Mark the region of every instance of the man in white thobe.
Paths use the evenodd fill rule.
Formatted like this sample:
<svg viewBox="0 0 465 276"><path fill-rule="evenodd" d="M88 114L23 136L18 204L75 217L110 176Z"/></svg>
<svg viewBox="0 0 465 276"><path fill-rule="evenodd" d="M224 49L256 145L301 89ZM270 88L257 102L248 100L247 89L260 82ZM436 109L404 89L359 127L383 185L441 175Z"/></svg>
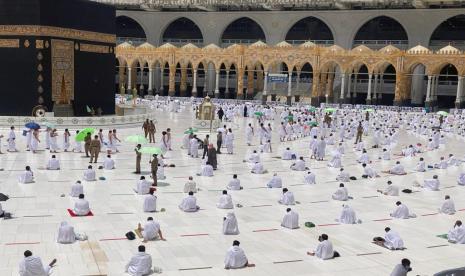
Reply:
<svg viewBox="0 0 465 276"><path fill-rule="evenodd" d="M208 162L207 161L205 165L202 165L200 174L197 175L201 176L212 177L213 175L213 166Z"/></svg>
<svg viewBox="0 0 465 276"><path fill-rule="evenodd" d="M90 164L87 169L87 170L84 171L84 173L83 177L85 181L96 181L96 173L92 166Z"/></svg>
<svg viewBox="0 0 465 276"><path fill-rule="evenodd" d="M313 172L309 171L308 171L306 175L304 177L304 183L307 184L316 184L316 176Z"/></svg>
<svg viewBox="0 0 465 276"><path fill-rule="evenodd" d="M362 177L367 178L372 178L379 177L379 175L376 170L375 170L370 166L364 163L362 166L364 171Z"/></svg>
<svg viewBox="0 0 465 276"><path fill-rule="evenodd" d="M63 221L60 225L58 233L57 242L63 244L70 244L75 242L76 240L76 234L74 231L74 227L70 225L65 221Z"/></svg>
<svg viewBox="0 0 465 276"><path fill-rule="evenodd" d="M226 235L237 235L239 234L238 223L234 213L232 212L228 212L226 216L226 217L223 218L223 234Z"/></svg>
<svg viewBox="0 0 465 276"><path fill-rule="evenodd" d="M189 192L187 197L183 199L180 205L179 206L180 209L185 212L197 212L200 208L196 203L196 198L193 193L194 192Z"/></svg>
<svg viewBox="0 0 465 276"><path fill-rule="evenodd" d="M340 201L347 201L349 198L348 191L346 187L345 187L343 183L341 183L340 182L339 187L336 191L332 196L332 199Z"/></svg>
<svg viewBox="0 0 465 276"><path fill-rule="evenodd" d="M384 191L380 190L377 191L385 195L392 196L399 196L399 187L397 185L393 185L392 182L393 181L388 181L387 184L388 185Z"/></svg>
<svg viewBox="0 0 465 276"><path fill-rule="evenodd" d="M448 165L448 164L444 157L440 157L440 159L439 163L436 163L432 166L436 169L447 169Z"/></svg>
<svg viewBox="0 0 465 276"><path fill-rule="evenodd" d="M222 209L233 209L234 207L231 195L228 194L226 190L223 190L221 195L217 204L217 208Z"/></svg>
<svg viewBox="0 0 465 276"><path fill-rule="evenodd" d="M298 213L292 210L290 209L292 208L288 208L286 209L286 213L284 216L282 220L281 226L287 228L291 229L295 229L299 228L299 217Z"/></svg>
<svg viewBox="0 0 465 276"><path fill-rule="evenodd" d="M198 155L199 142L196 136L195 134L194 137L190 140L189 144L191 157L196 158L198 158L199 153Z"/></svg>
<svg viewBox="0 0 465 276"><path fill-rule="evenodd" d="M356 224L357 222L356 214L355 210L348 205L346 204L344 204L338 221L343 224Z"/></svg>
<svg viewBox="0 0 465 276"><path fill-rule="evenodd" d="M79 197L80 194L84 194L83 185L82 186L81 181L76 181L71 187L71 191L69 195L72 197Z"/></svg>
<svg viewBox="0 0 465 276"><path fill-rule="evenodd" d="M138 181L134 190L138 195L144 195L149 193L152 183L146 180L145 177L146 176L141 176L139 181Z"/></svg>
<svg viewBox="0 0 465 276"><path fill-rule="evenodd" d="M410 260L404 258L404 259L401 260L401 263L396 265L390 275L391 276L407 276L407 273L411 271L412 269L410 266Z"/></svg>
<svg viewBox="0 0 465 276"><path fill-rule="evenodd" d="M342 164L341 155L338 151L335 151L333 154L332 158L328 163L327 165L330 167L337 168L341 168Z"/></svg>
<svg viewBox="0 0 465 276"><path fill-rule="evenodd" d="M322 161L324 159L325 155L326 143L323 137L321 137L321 139L317 144L316 155L316 159Z"/></svg>
<svg viewBox="0 0 465 276"><path fill-rule="evenodd" d="M46 167L47 170L60 170L60 163L58 159L57 160L55 155L53 155L52 154L51 159L48 160Z"/></svg>
<svg viewBox="0 0 465 276"><path fill-rule="evenodd" d="M449 154L449 156L447 162L448 166L459 166L461 162L461 161L452 154Z"/></svg>
<svg viewBox="0 0 465 276"><path fill-rule="evenodd" d="M20 174L18 179L20 183L26 184L27 183L32 183L34 182L33 173L30 167L28 166L26 166L25 171Z"/></svg>
<svg viewBox="0 0 465 276"><path fill-rule="evenodd" d="M320 243L318 245L314 252L307 252L308 255L315 256L321 259L326 260L334 258L334 252L332 243L328 240L328 235L324 234L322 234L318 239Z"/></svg>
<svg viewBox="0 0 465 276"><path fill-rule="evenodd" d="M396 204L397 207L396 208L393 213L390 214L391 217L402 219L408 219L416 216L414 214L410 214L408 207L400 202L401 201L397 201Z"/></svg>
<svg viewBox="0 0 465 276"><path fill-rule="evenodd" d="M295 201L294 194L286 189L288 188L283 188L281 197L278 203L285 205L295 205Z"/></svg>
<svg viewBox="0 0 465 276"><path fill-rule="evenodd" d="M361 153L361 155L357 160L358 162L363 164L364 163L366 164L370 162L370 159L368 154L364 148L362 155Z"/></svg>
<svg viewBox="0 0 465 276"><path fill-rule="evenodd" d="M104 160L103 167L106 170L113 170L115 167L115 163L113 159L111 159L111 155L107 155L106 159Z"/></svg>
<svg viewBox="0 0 465 276"><path fill-rule="evenodd" d="M270 188L282 188L282 181L281 177L276 174L278 173L275 173L272 178L267 184L267 187Z"/></svg>
<svg viewBox="0 0 465 276"><path fill-rule="evenodd" d="M282 158L280 159L285 160L292 160L292 156L294 155L295 157L295 153L294 152L289 149L291 148L286 148L286 149L282 154Z"/></svg>
<svg viewBox="0 0 465 276"><path fill-rule="evenodd" d="M233 243L232 247L230 247L226 253L226 256L224 261L225 267L225 269L235 269L247 267L253 267L254 265L249 263L244 251L239 247L240 243L239 241L235 240Z"/></svg>
<svg viewBox="0 0 465 276"><path fill-rule="evenodd" d="M84 198L84 194L80 194L78 200L75 202L73 212L78 216L84 216L88 215L90 211L89 202Z"/></svg>
<svg viewBox="0 0 465 276"><path fill-rule="evenodd" d="M445 199L439 210L440 212L444 214L451 215L455 214L456 211L454 202L453 201L448 194L447 196L446 194Z"/></svg>
<svg viewBox="0 0 465 276"><path fill-rule="evenodd" d="M405 175L406 173L404 168L403 165L400 164L400 161L397 161L395 165L388 171L388 173L396 175Z"/></svg>
<svg viewBox="0 0 465 276"><path fill-rule="evenodd" d="M457 179L458 185L465 186L465 173L462 172L458 177L458 181Z"/></svg>
<svg viewBox="0 0 465 276"><path fill-rule="evenodd" d="M253 164L261 161L260 159L260 155L258 154L256 150L254 150L250 155L248 159L248 163L249 162Z"/></svg>
<svg viewBox="0 0 465 276"><path fill-rule="evenodd" d="M43 265L40 257L32 256L32 252L28 250L27 249L24 253L24 257L19 264L19 275L22 276L45 276L50 274L51 269L54 265L56 263L56 259L52 260L52 261L49 265L45 266Z"/></svg>
<svg viewBox="0 0 465 276"><path fill-rule="evenodd" d="M19 151L16 148L16 136L14 130L14 126L11 126L10 128L10 132L7 140L8 144L8 152L14 152Z"/></svg>
<svg viewBox="0 0 465 276"><path fill-rule="evenodd" d="M233 178L228 184L226 188L229 190L241 190L242 188L240 184L240 180L237 178L237 174L235 174L234 173Z"/></svg>
<svg viewBox="0 0 465 276"><path fill-rule="evenodd" d="M161 231L161 228L159 223L154 221L152 217L148 217L144 226L143 228L139 222L138 227L138 231L142 234L143 238L143 242L146 242L158 239L158 238L161 240L165 240Z"/></svg>
<svg viewBox="0 0 465 276"><path fill-rule="evenodd" d="M251 173L256 174L264 174L266 171L263 166L262 163L258 162L256 163L252 166Z"/></svg>
<svg viewBox="0 0 465 276"><path fill-rule="evenodd" d="M138 248L138 253L135 254L128 263L125 270L128 274L135 276L139 276L150 275L152 272L152 258L149 254L145 253L145 246L141 245Z"/></svg>
<svg viewBox="0 0 465 276"><path fill-rule="evenodd" d="M185 183L183 191L185 192L183 193L187 193L191 192L196 193L197 191L196 182L194 181L192 176L189 176L189 178L187 182Z"/></svg>
<svg viewBox="0 0 465 276"><path fill-rule="evenodd" d="M415 168L415 171L420 172L425 172L426 170L426 164L423 157L421 157Z"/></svg>
<svg viewBox="0 0 465 276"><path fill-rule="evenodd" d="M156 204L157 198L154 194L154 190L150 190L149 194L144 196L143 209L144 212L156 212Z"/></svg>
<svg viewBox="0 0 465 276"><path fill-rule="evenodd" d="M404 243L402 239L398 233L392 230L388 227L386 227L385 230L386 234L385 232L384 242L383 245L387 248L391 250L405 249L404 248Z"/></svg>
<svg viewBox="0 0 465 276"><path fill-rule="evenodd" d="M447 237L449 242L454 243L461 244L465 244L465 228L460 220L457 220L452 229L448 231Z"/></svg>
<svg viewBox="0 0 465 276"><path fill-rule="evenodd" d="M299 171L305 171L306 169L306 165L303 157L301 156L295 163L290 166L291 171L292 170Z"/></svg>
<svg viewBox="0 0 465 276"><path fill-rule="evenodd" d="M434 174L433 179L425 179L424 182L423 188L424 188L431 191L439 191L440 181L439 183L438 176Z"/></svg>
<svg viewBox="0 0 465 276"><path fill-rule="evenodd" d="M246 134L245 132L246 138L246 142L249 147L251 145L254 134L254 130L251 124L249 123L246 129Z"/></svg>
<svg viewBox="0 0 465 276"><path fill-rule="evenodd" d="M336 181L345 182L349 182L350 180L350 174L346 172L345 172L343 168L342 169L341 167L340 172L336 178Z"/></svg>

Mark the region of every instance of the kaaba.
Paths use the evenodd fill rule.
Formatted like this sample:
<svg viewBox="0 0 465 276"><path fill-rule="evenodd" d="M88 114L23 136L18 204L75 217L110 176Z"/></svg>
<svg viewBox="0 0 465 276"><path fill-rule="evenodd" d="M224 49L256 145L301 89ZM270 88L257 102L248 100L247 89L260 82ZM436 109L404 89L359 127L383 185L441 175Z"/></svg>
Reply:
<svg viewBox="0 0 465 276"><path fill-rule="evenodd" d="M114 53L116 40L115 29L115 7L85 0L0 0L0 106L0 115L17 116L42 116L46 112L54 112L56 116L88 116L91 110L101 110L103 114L115 114L115 94L114 87L115 57Z"/></svg>

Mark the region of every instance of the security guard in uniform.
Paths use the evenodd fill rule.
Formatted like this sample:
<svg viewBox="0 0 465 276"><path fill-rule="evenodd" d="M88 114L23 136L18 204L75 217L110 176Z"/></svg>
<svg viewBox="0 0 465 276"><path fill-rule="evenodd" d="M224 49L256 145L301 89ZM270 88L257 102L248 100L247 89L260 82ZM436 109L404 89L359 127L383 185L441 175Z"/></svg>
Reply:
<svg viewBox="0 0 465 276"><path fill-rule="evenodd" d="M136 169L135 173L138 174L142 173L141 172L141 161L142 153L140 152L141 146L141 144L138 144L135 149L136 155Z"/></svg>
<svg viewBox="0 0 465 276"><path fill-rule="evenodd" d="M98 156L100 152L101 148L101 145L100 140L98 135L95 135L93 140L90 141L90 145L89 146L91 156L90 158L90 162L88 163L92 163L93 160L95 164L96 163L97 163Z"/></svg>

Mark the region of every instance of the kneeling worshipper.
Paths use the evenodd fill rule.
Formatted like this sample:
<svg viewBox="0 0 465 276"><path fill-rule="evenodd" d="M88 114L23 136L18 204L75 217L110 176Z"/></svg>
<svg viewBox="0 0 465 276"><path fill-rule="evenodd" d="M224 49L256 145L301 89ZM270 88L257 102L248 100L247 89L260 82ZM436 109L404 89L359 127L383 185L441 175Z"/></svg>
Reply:
<svg viewBox="0 0 465 276"><path fill-rule="evenodd" d="M192 176L189 176L188 181L185 183L184 188L184 193L188 193L191 192L196 193L197 191L196 182L194 181Z"/></svg>
<svg viewBox="0 0 465 276"><path fill-rule="evenodd" d="M200 208L196 203L196 198L193 193L194 192L189 192L187 197L183 199L180 205L179 206L180 209L185 212L197 212Z"/></svg>
<svg viewBox="0 0 465 276"><path fill-rule="evenodd" d="M78 200L75 202L73 212L78 216L85 216L89 214L90 210L89 203L84 197L85 197L84 194L80 194Z"/></svg>
<svg viewBox="0 0 465 276"><path fill-rule="evenodd" d="M143 205L143 211L146 212L156 212L156 204L157 198L154 194L154 190L150 190L148 195L145 195Z"/></svg>
<svg viewBox="0 0 465 276"><path fill-rule="evenodd" d="M338 255L340 254L333 250L333 246L331 242L327 239L329 238L327 234L322 234L322 235L318 237L319 244L318 245L314 252L307 252L307 255L314 256L315 256L323 260L326 260L334 258L340 256Z"/></svg>
<svg viewBox="0 0 465 276"><path fill-rule="evenodd" d="M407 276L407 273L413 270L412 269L411 266L410 268L411 263L409 259L404 258L404 259L401 260L401 263L396 265L390 275L391 276Z"/></svg>
<svg viewBox="0 0 465 276"><path fill-rule="evenodd" d="M291 171L292 170L299 171L304 171L309 168L307 168L303 157L301 156L297 161L290 166Z"/></svg>
<svg viewBox="0 0 465 276"><path fill-rule="evenodd" d="M405 175L406 173L404 168L403 165L400 164L400 161L395 162L397 163L389 170L384 172L387 173L388 173L396 175Z"/></svg>
<svg viewBox="0 0 465 276"><path fill-rule="evenodd" d="M431 191L439 191L440 181L439 183L438 176L434 174L433 179L425 179L424 181L424 185L422 186L421 187Z"/></svg>
<svg viewBox="0 0 465 276"><path fill-rule="evenodd" d="M234 174L232 180L230 180L226 188L229 190L240 190L243 188L240 185L240 181L237 177L237 174Z"/></svg>
<svg viewBox="0 0 465 276"><path fill-rule="evenodd" d="M59 160L57 160L55 155L53 155L52 154L51 159L48 160L46 167L47 170L60 170L60 164Z"/></svg>
<svg viewBox="0 0 465 276"><path fill-rule="evenodd" d="M433 166L433 168L438 169L447 169L448 165L448 164L444 157L440 157L440 159L439 163L435 163Z"/></svg>
<svg viewBox="0 0 465 276"><path fill-rule="evenodd" d="M30 167L31 166L26 166L25 169L25 171L20 174L18 179L20 183L26 184L29 183L33 183L34 181L33 173Z"/></svg>
<svg viewBox="0 0 465 276"><path fill-rule="evenodd" d="M264 168L262 164L263 163L258 162L254 164L251 170L251 173L256 174L263 174L267 172Z"/></svg>
<svg viewBox="0 0 465 276"><path fill-rule="evenodd" d="M343 201L347 201L349 198L348 191L346 187L345 187L343 183L341 183L340 182L339 187L336 191L332 196L333 201L334 200Z"/></svg>
<svg viewBox="0 0 465 276"><path fill-rule="evenodd" d="M415 168L415 171L420 172L425 172L426 170L426 164L423 157L421 157Z"/></svg>
<svg viewBox="0 0 465 276"><path fill-rule="evenodd" d="M327 166L330 167L336 168L340 168L342 167L341 154L337 151L336 150L333 154L332 159L328 162Z"/></svg>
<svg viewBox="0 0 465 276"><path fill-rule="evenodd" d="M380 193L385 194L383 195L394 196L399 196L399 187L395 185L392 184L392 181L388 181L387 184L388 185L384 191L380 190L376 190Z"/></svg>
<svg viewBox="0 0 465 276"><path fill-rule="evenodd" d="M103 166L103 168L107 170L111 170L115 169L115 163L113 159L111 159L111 155L107 155L107 156L104 161Z"/></svg>
<svg viewBox="0 0 465 276"><path fill-rule="evenodd" d="M295 159L296 155L295 152L294 152L288 147L282 154L282 155L281 159L284 160L290 160Z"/></svg>
<svg viewBox="0 0 465 276"><path fill-rule="evenodd" d="M307 184L316 184L316 176L313 172L309 171L308 171L306 175L304 177L304 183Z"/></svg>
<svg viewBox="0 0 465 276"><path fill-rule="evenodd" d="M239 234L238 223L235 214L232 212L228 212L226 216L226 217L223 218L223 234L226 235L237 235Z"/></svg>
<svg viewBox="0 0 465 276"><path fill-rule="evenodd" d="M465 186L465 173L462 172L458 177L458 181L457 179L458 185Z"/></svg>
<svg viewBox="0 0 465 276"><path fill-rule="evenodd" d="M385 230L385 234L384 238L378 237L376 237L373 239L375 243L379 245L387 248L391 250L401 250L405 249L403 240L402 239L398 233L392 230L388 227L386 227Z"/></svg>
<svg viewBox="0 0 465 276"><path fill-rule="evenodd" d="M90 164L87 169L87 170L84 171L84 177L83 177L85 181L96 181L96 173L92 166Z"/></svg>
<svg viewBox="0 0 465 276"><path fill-rule="evenodd" d="M74 243L76 240L81 239L85 239L79 235L75 233L74 228L74 227L70 225L65 221L62 221L60 225L58 233L57 242L63 244L69 244Z"/></svg>
<svg viewBox="0 0 465 276"><path fill-rule="evenodd" d="M452 154L449 154L449 156L447 162L448 166L459 166L461 162L461 161Z"/></svg>
<svg viewBox="0 0 465 276"><path fill-rule="evenodd" d="M72 197L79 197L80 194L84 194L83 184L82 186L81 181L76 181L71 187L71 191L69 195Z"/></svg>
<svg viewBox="0 0 465 276"><path fill-rule="evenodd" d="M56 264L56 259L53 259L51 263L49 265L45 266L43 265L40 257L32 256L32 252L28 250L27 249L24 253L24 259L21 260L19 264L19 275L22 276L43 276L50 275L52 267Z"/></svg>
<svg viewBox="0 0 465 276"><path fill-rule="evenodd" d="M364 171L362 177L363 178L372 178L379 177L379 175L376 170L375 170L370 166L369 166L366 164L362 164L363 169Z"/></svg>
<svg viewBox="0 0 465 276"><path fill-rule="evenodd" d="M362 155L356 160L360 163L365 164L370 163L370 159L368 154L366 150L364 148Z"/></svg>
<svg viewBox="0 0 465 276"><path fill-rule="evenodd" d="M225 262L224 260L225 268L226 269L237 269L247 267L253 267L256 265L249 263L244 251L239 247L240 243L240 242L236 240L234 241L233 242L232 247L230 247L226 253Z"/></svg>
<svg viewBox="0 0 465 276"><path fill-rule="evenodd" d="M349 182L350 180L350 174L346 172L345 172L343 168L342 169L341 167L340 172L336 178L336 181L345 182Z"/></svg>
<svg viewBox="0 0 465 276"><path fill-rule="evenodd" d="M382 160L387 161L391 160L390 151L388 149L384 148L383 147L383 151L380 155L378 159Z"/></svg>
<svg viewBox="0 0 465 276"><path fill-rule="evenodd" d="M448 194L447 196L446 194L445 199L445 200L442 205L440 209L439 208L440 213L447 214L447 215L451 215L455 214L456 211L454 202L453 201Z"/></svg>
<svg viewBox="0 0 465 276"><path fill-rule="evenodd" d="M267 187L270 188L282 188L282 181L281 177L276 174L278 173L275 173L272 178L267 184Z"/></svg>
<svg viewBox="0 0 465 276"><path fill-rule="evenodd" d="M299 217L298 213L292 210L290 209L292 208L288 208L286 209L286 213L284 216L282 220L281 226L287 228L291 229L295 229L299 228Z"/></svg>
<svg viewBox="0 0 465 276"><path fill-rule="evenodd" d="M213 175L213 166L211 166L209 162L205 162L207 163L201 167L201 172L197 175L201 176L212 177Z"/></svg>
<svg viewBox="0 0 465 276"><path fill-rule="evenodd" d="M457 220L455 223L453 228L448 232L447 237L449 242L459 244L465 244L465 228L460 220Z"/></svg>
<svg viewBox="0 0 465 276"><path fill-rule="evenodd" d="M247 162L251 163L252 164L262 161L260 159L260 155L258 154L256 150L254 150L250 155L247 160Z"/></svg>
<svg viewBox="0 0 465 276"><path fill-rule="evenodd" d="M141 176L139 181L138 181L134 190L138 195L144 195L149 193L150 192L151 184L153 184L145 179L145 176Z"/></svg>
<svg viewBox="0 0 465 276"><path fill-rule="evenodd" d="M152 269L152 257L147 253L145 253L145 249L146 250L144 245L140 245L138 248L138 253L135 254L130 260L126 266L125 272L126 272L130 275L134 276L149 275L153 272Z"/></svg>
<svg viewBox="0 0 465 276"><path fill-rule="evenodd" d="M231 195L228 194L226 190L223 190L221 195L217 204L217 208L222 209L233 209L234 207Z"/></svg>
<svg viewBox="0 0 465 276"><path fill-rule="evenodd" d="M144 243L158 239L165 241L159 223L154 221L152 217L148 217L148 219L143 228L139 222L137 230L143 237L143 241Z"/></svg>
<svg viewBox="0 0 465 276"><path fill-rule="evenodd" d="M295 205L295 201L294 194L286 189L288 188L283 188L281 197L278 203L285 205Z"/></svg>
<svg viewBox="0 0 465 276"><path fill-rule="evenodd" d="M348 205L346 204L344 204L339 219L335 221L337 221L343 224L356 224L357 222L357 220L355 210Z"/></svg>
<svg viewBox="0 0 465 276"><path fill-rule="evenodd" d="M408 207L400 202L401 201L397 201L396 204L397 207L396 208L393 213L390 214L390 216L395 218L404 219L415 218L416 216L415 214L411 214L409 211Z"/></svg>

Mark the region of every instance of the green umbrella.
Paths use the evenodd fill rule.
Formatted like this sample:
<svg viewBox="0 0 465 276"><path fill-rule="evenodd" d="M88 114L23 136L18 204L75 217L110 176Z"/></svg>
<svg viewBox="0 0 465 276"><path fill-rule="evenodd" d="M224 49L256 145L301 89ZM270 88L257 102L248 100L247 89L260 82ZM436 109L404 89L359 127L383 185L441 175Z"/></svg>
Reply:
<svg viewBox="0 0 465 276"><path fill-rule="evenodd" d="M85 137L86 137L87 133L89 133L93 134L95 131L95 129L93 128L85 128L79 132L75 137L75 140L78 141L84 141Z"/></svg>
<svg viewBox="0 0 465 276"><path fill-rule="evenodd" d="M316 111L316 108L315 107L310 107L306 109L310 112L312 112Z"/></svg>
<svg viewBox="0 0 465 276"><path fill-rule="evenodd" d="M447 116L449 114L447 112L443 111L438 111L436 114L444 116Z"/></svg>
<svg viewBox="0 0 465 276"><path fill-rule="evenodd" d="M312 126L317 126L318 125L317 122L313 121L309 121L308 123L307 121L307 125Z"/></svg>
<svg viewBox="0 0 465 276"><path fill-rule="evenodd" d="M258 116L262 116L265 114L262 112L258 112L258 111L254 113L254 114Z"/></svg>
<svg viewBox="0 0 465 276"><path fill-rule="evenodd" d="M162 154L162 150L160 148L156 147L142 147L139 151L140 153L153 154Z"/></svg>
<svg viewBox="0 0 465 276"><path fill-rule="evenodd" d="M337 110L334 108L327 108L323 110L326 112L334 112Z"/></svg>
<svg viewBox="0 0 465 276"><path fill-rule="evenodd" d="M371 109L366 109L362 111L366 112L374 112L374 110L370 108Z"/></svg>
<svg viewBox="0 0 465 276"><path fill-rule="evenodd" d="M53 128L51 129L55 128L55 124L48 122L44 122L42 125L46 126L48 128Z"/></svg>
<svg viewBox="0 0 465 276"><path fill-rule="evenodd" d="M196 128L189 128L183 132L185 133L183 134L193 134L194 132L198 132L198 129Z"/></svg>
<svg viewBox="0 0 465 276"><path fill-rule="evenodd" d="M137 144L144 144L148 143L147 139L144 136L140 135L132 135L127 137L126 137L125 141L127 142L131 142Z"/></svg>
<svg viewBox="0 0 465 276"><path fill-rule="evenodd" d="M293 116L291 115L289 115L284 118L290 121L291 120L293 120Z"/></svg>

